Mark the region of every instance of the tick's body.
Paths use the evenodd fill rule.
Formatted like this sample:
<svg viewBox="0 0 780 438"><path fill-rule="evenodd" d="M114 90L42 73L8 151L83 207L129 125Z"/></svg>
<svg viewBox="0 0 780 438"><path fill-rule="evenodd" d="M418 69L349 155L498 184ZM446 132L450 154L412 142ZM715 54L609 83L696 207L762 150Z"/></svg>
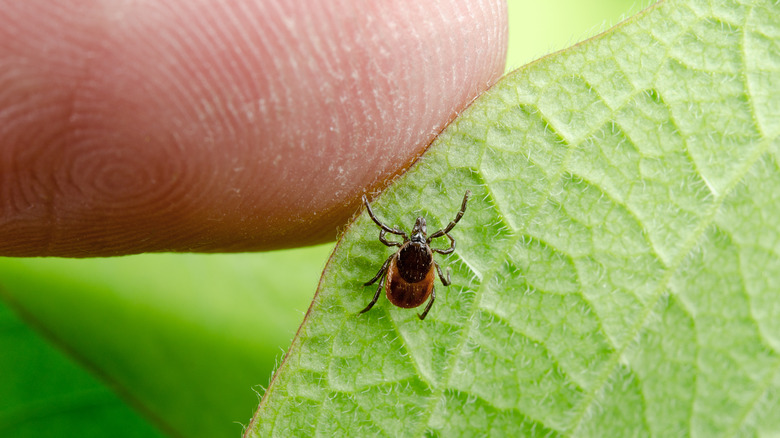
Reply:
<svg viewBox="0 0 780 438"><path fill-rule="evenodd" d="M436 271L443 285L447 286L451 283L448 269L446 278L433 258L433 253L450 254L455 250L455 240L448 234L464 214L470 191L466 191L461 208L454 220L445 228L427 236L426 223L424 218L418 216L410 238L401 230L389 227L376 218L365 196L363 200L371 218L381 228L379 240L386 245L400 248L386 260L375 277L364 285L369 285L381 278L379 285L373 299L361 313L370 310L377 301L383 287L390 302L399 307L412 308L420 306L430 297L430 301L421 315L418 315L421 320L425 318L435 299L434 279ZM447 236L451 243L450 248L442 249L430 248L431 239ZM385 237L386 233L396 234L403 238L403 242L388 241Z"/></svg>
<svg viewBox="0 0 780 438"><path fill-rule="evenodd" d="M407 308L419 307L432 294L434 287L434 277L432 251L428 247L407 243L391 257L387 268L385 282L386 294L389 301L398 307Z"/></svg>

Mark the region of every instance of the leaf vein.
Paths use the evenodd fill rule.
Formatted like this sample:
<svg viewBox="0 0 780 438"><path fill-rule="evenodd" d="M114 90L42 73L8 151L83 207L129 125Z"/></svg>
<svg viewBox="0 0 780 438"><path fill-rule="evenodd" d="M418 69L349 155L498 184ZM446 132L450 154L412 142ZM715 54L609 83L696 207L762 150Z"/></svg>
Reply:
<svg viewBox="0 0 780 438"><path fill-rule="evenodd" d="M586 413L595 402L597 394L606 384L610 376L618 366L620 358L625 351L644 327L654 310L656 304L660 299L667 288L669 282L705 232L713 222L726 197L743 178L768 149L771 141L765 139L742 164L732 179L728 181L722 194L717 196L713 204L685 242L673 261L666 270L660 281L656 290L636 321L629 329L629 334L606 363L604 370L596 379L597 384L588 392L576 414L570 430L576 434L586 417Z"/></svg>

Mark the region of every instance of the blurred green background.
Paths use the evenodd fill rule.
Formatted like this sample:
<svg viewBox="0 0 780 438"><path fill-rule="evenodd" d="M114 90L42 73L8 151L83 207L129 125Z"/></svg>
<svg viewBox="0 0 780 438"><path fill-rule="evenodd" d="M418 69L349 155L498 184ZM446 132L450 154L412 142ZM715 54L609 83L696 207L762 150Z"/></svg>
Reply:
<svg viewBox="0 0 780 438"><path fill-rule="evenodd" d="M159 254L90 260L0 258L0 437L103 437L151 437L158 436L221 437L238 436L250 418L276 364L281 359L305 313L333 244L307 248L256 254L209 255ZM624 0L581 1L573 0L523 1L509 0L509 49L507 71L599 33L650 4Z"/></svg>

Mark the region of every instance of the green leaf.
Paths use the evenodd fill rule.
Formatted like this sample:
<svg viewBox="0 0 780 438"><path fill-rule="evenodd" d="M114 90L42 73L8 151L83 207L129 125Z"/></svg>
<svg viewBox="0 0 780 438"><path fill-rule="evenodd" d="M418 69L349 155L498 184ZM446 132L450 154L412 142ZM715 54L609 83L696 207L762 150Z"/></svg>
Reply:
<svg viewBox="0 0 780 438"><path fill-rule="evenodd" d="M373 209L389 224L410 228L416 216L426 216L431 231L451 221L466 188L475 193L464 218L453 231L458 251L438 261L452 270L452 287L437 286L437 299L426 320L418 321L417 310L395 308L383 296L373 310L359 316L375 289L363 286L392 251L377 241L378 229L364 212L346 232L332 256L309 313L246 434L253 436L401 436L516 436L529 435L602 436L746 436L780 434L780 216L780 7L774 1L665 1L600 36L516 71L480 98L444 132L417 165L376 201Z"/></svg>
<svg viewBox="0 0 780 438"><path fill-rule="evenodd" d="M248 255L186 255L162 254L103 259L20 259L0 258L0 296L17 307L30 323L92 371L169 435L192 437L227 437L239 435L257 400L257 394L268 381L276 361L288 345L308 303L328 246L300 250ZM101 437L111 430L111 436L151 436L150 426L143 424L107 390L24 328L17 322L0 327L0 352L0 384L0 436L30 436L27 431L54 431L50 436L87 436L87 424ZM71 435L67 430L82 430Z"/></svg>
<svg viewBox="0 0 780 438"><path fill-rule="evenodd" d="M106 430L116 431L111 436L120 437L162 437L112 392L88 373L43 340L0 302L0 360L0 436L17 438L30 437L65 437L96 438L106 436Z"/></svg>

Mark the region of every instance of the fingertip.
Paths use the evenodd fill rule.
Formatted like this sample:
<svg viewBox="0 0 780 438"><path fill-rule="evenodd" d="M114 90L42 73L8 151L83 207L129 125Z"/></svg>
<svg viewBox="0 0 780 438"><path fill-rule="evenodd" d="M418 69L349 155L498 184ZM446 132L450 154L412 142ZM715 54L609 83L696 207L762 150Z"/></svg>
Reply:
<svg viewBox="0 0 780 438"><path fill-rule="evenodd" d="M10 63L0 77L8 85L0 97L0 111L9 116L1 127L2 183L0 222L0 252L9 255L113 255L152 251L236 251L281 248L334 240L337 230L354 212L362 192L383 188L397 174L404 171L451 119L502 74L506 49L506 10L502 0L475 1L315 2L302 9L299 4L266 0L223 2L180 0L160 3L132 2L105 9L97 2L73 6L11 1L0 14L0 56Z"/></svg>

